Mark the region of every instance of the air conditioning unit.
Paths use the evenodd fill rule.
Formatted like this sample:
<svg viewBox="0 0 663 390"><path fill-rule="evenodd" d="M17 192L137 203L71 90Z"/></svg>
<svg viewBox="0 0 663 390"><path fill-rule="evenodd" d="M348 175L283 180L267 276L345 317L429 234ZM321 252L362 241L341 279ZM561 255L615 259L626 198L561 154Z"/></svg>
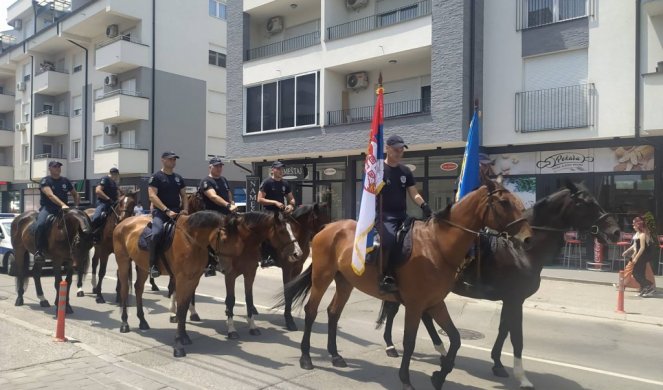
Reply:
<svg viewBox="0 0 663 390"><path fill-rule="evenodd" d="M657 64L656 71L658 73L663 73L663 61L659 61Z"/></svg>
<svg viewBox="0 0 663 390"><path fill-rule="evenodd" d="M19 91L25 91L26 87L26 86L25 82L21 81L16 84L16 90Z"/></svg>
<svg viewBox="0 0 663 390"><path fill-rule="evenodd" d="M118 81L116 75L108 75L110 76L106 76L104 80L104 85L107 86L112 87L116 85Z"/></svg>
<svg viewBox="0 0 663 390"><path fill-rule="evenodd" d="M119 33L119 28L117 24L111 24L106 27L106 36L109 38L115 38Z"/></svg>
<svg viewBox="0 0 663 390"><path fill-rule="evenodd" d="M20 122L15 124L15 131L25 131L25 123L22 123Z"/></svg>
<svg viewBox="0 0 663 390"><path fill-rule="evenodd" d="M107 135L112 136L117 135L117 132L118 130L116 125L106 125L104 128L104 133Z"/></svg>
<svg viewBox="0 0 663 390"><path fill-rule="evenodd" d="M362 8L368 5L369 0L346 0L346 7L355 10Z"/></svg>
<svg viewBox="0 0 663 390"><path fill-rule="evenodd" d="M21 30L22 28L22 20L20 19L16 19L15 21L14 19L13 26L14 30Z"/></svg>
<svg viewBox="0 0 663 390"><path fill-rule="evenodd" d="M280 16L274 16L276 17L271 17L267 22L266 27L266 31L270 34L275 34L281 32L283 29L283 18Z"/></svg>
<svg viewBox="0 0 663 390"><path fill-rule="evenodd" d="M367 72L355 72L357 73L348 74L346 77L346 89L359 90L367 88L369 83L368 76Z"/></svg>

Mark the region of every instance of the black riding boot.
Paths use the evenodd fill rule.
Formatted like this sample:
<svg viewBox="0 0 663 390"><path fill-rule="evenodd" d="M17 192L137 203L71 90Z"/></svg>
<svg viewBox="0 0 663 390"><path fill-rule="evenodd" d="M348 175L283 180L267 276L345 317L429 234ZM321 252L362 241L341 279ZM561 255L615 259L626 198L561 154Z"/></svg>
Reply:
<svg viewBox="0 0 663 390"><path fill-rule="evenodd" d="M395 278L393 275L394 273L392 268L390 264L389 254L383 254L383 261L380 280L378 286L381 293L386 294L394 293L398 292L398 289Z"/></svg>
<svg viewBox="0 0 663 390"><path fill-rule="evenodd" d="M217 275L216 274L216 268L218 264L218 261L216 256L208 247L208 263L204 273L205 277L209 277Z"/></svg>
<svg viewBox="0 0 663 390"><path fill-rule="evenodd" d="M34 258L35 263L41 263L42 267L45 262L44 249L47 245L44 241L45 241L45 237L44 229L37 228L35 232L35 243L36 249L35 253Z"/></svg>
<svg viewBox="0 0 663 390"><path fill-rule="evenodd" d="M276 265L276 261L272 255L272 251L273 251L271 247L267 242L263 242L262 245L262 254L260 264L261 268L267 268Z"/></svg>
<svg viewBox="0 0 663 390"><path fill-rule="evenodd" d="M160 272L156 264L157 256L157 243L153 237L150 241L149 250L149 261L150 265L149 272L151 278L156 278L160 276Z"/></svg>

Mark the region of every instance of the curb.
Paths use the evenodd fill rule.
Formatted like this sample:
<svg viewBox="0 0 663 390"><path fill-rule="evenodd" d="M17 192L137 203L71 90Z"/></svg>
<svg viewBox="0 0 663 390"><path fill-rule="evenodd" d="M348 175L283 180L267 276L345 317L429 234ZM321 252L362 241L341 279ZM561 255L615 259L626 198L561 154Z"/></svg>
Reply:
<svg viewBox="0 0 663 390"><path fill-rule="evenodd" d="M613 287L616 282L611 282L597 281L581 279L574 278L570 278L551 276L547 276L541 275L541 280L547 280L565 282L584 284L597 285L609 286ZM656 290L658 293L663 292L663 287L657 287Z"/></svg>

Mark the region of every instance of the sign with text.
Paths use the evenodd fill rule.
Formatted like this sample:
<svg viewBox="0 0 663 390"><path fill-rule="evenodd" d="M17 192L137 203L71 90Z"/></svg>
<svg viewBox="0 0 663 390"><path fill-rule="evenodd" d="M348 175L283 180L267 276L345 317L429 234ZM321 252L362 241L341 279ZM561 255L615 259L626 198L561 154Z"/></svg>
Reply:
<svg viewBox="0 0 663 390"><path fill-rule="evenodd" d="M283 178L287 180L293 180L297 181L306 179L308 175L308 168L304 165L298 164L296 165L288 165L283 168Z"/></svg>
<svg viewBox="0 0 663 390"><path fill-rule="evenodd" d="M249 212L259 211L259 205L257 199L258 194L260 185L260 176L246 176L246 192L247 196L246 203L246 211Z"/></svg>

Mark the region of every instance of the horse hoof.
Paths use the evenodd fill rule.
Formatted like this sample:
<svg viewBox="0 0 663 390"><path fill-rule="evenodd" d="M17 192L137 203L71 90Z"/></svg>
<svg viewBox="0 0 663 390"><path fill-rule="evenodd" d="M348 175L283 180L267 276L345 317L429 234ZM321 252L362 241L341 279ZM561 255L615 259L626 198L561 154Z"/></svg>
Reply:
<svg viewBox="0 0 663 390"><path fill-rule="evenodd" d="M190 320L193 321L200 322L201 320L200 316L196 313L197 314L191 314L190 316Z"/></svg>
<svg viewBox="0 0 663 390"><path fill-rule="evenodd" d="M188 335L186 335L181 337L180 341L182 345L191 345L192 343L192 341Z"/></svg>
<svg viewBox="0 0 663 390"><path fill-rule="evenodd" d="M86 294L82 291L78 291L76 295L78 297L84 297L85 295Z"/></svg>
<svg viewBox="0 0 663 390"><path fill-rule="evenodd" d="M235 331L236 332L229 332L227 338L233 340L239 339L239 333Z"/></svg>
<svg viewBox="0 0 663 390"><path fill-rule="evenodd" d="M105 299L101 296L97 296L95 300L97 304L102 304L106 303Z"/></svg>
<svg viewBox="0 0 663 390"><path fill-rule="evenodd" d="M141 321L139 325L139 329L142 330L149 330L150 328L149 324L145 321Z"/></svg>
<svg viewBox="0 0 663 390"><path fill-rule="evenodd" d="M300 367L305 370L312 370L314 367L311 361L310 357L306 356L307 357L303 356L300 359Z"/></svg>
<svg viewBox="0 0 663 390"><path fill-rule="evenodd" d="M297 331L298 329L298 328L294 321L292 320L288 321L286 321L286 326L287 330L292 331Z"/></svg>
<svg viewBox="0 0 663 390"><path fill-rule="evenodd" d="M405 390L415 390L415 388L410 384L403 384L402 389Z"/></svg>
<svg viewBox="0 0 663 390"><path fill-rule="evenodd" d="M74 312L72 308L68 303L66 306L66 314L73 314Z"/></svg>
<svg viewBox="0 0 663 390"><path fill-rule="evenodd" d="M436 390L440 390L445 382L445 378L443 374L439 371L435 371L432 375L431 377L431 381L433 386Z"/></svg>
<svg viewBox="0 0 663 390"><path fill-rule="evenodd" d="M44 301L40 301L40 307L45 308L46 308L50 307L50 303L46 300L42 300ZM21 303L22 305L22 301L21 299Z"/></svg>
<svg viewBox="0 0 663 390"><path fill-rule="evenodd" d="M521 385L520 388L520 389L533 390L535 389L534 385L530 383L530 384Z"/></svg>
<svg viewBox="0 0 663 390"><path fill-rule="evenodd" d="M509 377L509 375L506 370L503 366L501 367L493 366L492 369L494 375L498 377L505 378Z"/></svg>
<svg viewBox="0 0 663 390"><path fill-rule="evenodd" d="M178 323L178 320L176 316L170 316L170 323Z"/></svg>
<svg viewBox="0 0 663 390"><path fill-rule="evenodd" d="M23 298L21 297L17 297L15 302L15 306L22 306L24 303Z"/></svg>
<svg viewBox="0 0 663 390"><path fill-rule="evenodd" d="M152 284L151 291L157 292L160 291L158 287L159 286L153 285Z"/></svg>
<svg viewBox="0 0 663 390"><path fill-rule="evenodd" d="M334 367L341 368L346 368L347 366L347 364L343 358L339 355L337 356L332 357L332 363Z"/></svg>
<svg viewBox="0 0 663 390"><path fill-rule="evenodd" d="M392 346L386 349L386 353L388 357L397 358L399 357L399 353L397 352L396 348Z"/></svg>
<svg viewBox="0 0 663 390"><path fill-rule="evenodd" d="M249 331L250 335L254 336L258 336L261 335L261 331L259 329L255 328L254 329L250 329Z"/></svg>
<svg viewBox="0 0 663 390"><path fill-rule="evenodd" d="M256 308L255 307L251 307L250 309L250 313L253 315L257 315L255 316L259 315L259 314Z"/></svg>
<svg viewBox="0 0 663 390"><path fill-rule="evenodd" d="M186 353L184 349L182 348L174 348L173 352L173 356L177 358L184 357L186 356Z"/></svg>
<svg viewBox="0 0 663 390"><path fill-rule="evenodd" d="M120 328L120 332L123 333L128 333L130 331L129 326L128 324L122 324Z"/></svg>

